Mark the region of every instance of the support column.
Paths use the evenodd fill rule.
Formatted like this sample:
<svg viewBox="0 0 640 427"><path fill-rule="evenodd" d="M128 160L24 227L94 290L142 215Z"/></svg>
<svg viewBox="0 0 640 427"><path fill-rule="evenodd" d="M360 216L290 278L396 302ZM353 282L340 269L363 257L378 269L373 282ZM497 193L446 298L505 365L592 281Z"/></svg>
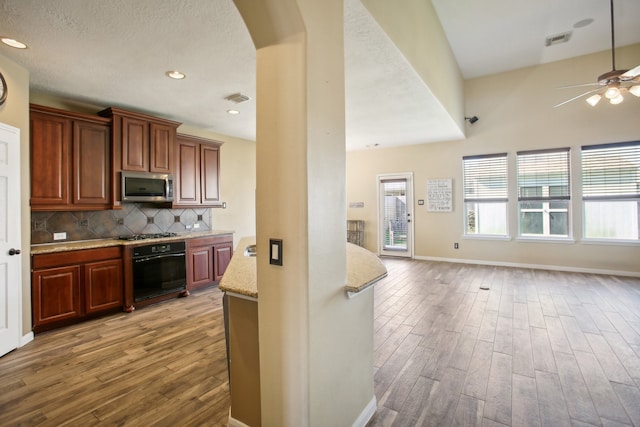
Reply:
<svg viewBox="0 0 640 427"><path fill-rule="evenodd" d="M347 299L344 289L346 281L346 228L343 0L234 0L248 28L257 50L257 166L256 209L259 342L262 426L314 426L363 424L375 403L373 392L373 295L370 291L352 300ZM283 239L283 266L269 265L269 238Z"/></svg>

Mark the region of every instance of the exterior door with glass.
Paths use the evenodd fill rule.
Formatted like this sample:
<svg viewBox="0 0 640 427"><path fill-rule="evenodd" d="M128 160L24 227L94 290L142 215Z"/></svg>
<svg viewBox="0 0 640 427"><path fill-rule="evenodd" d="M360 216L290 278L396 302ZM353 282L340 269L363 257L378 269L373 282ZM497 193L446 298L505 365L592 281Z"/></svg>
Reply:
<svg viewBox="0 0 640 427"><path fill-rule="evenodd" d="M413 257L413 186L411 173L403 173L399 174L378 175L378 220L379 228L378 232L379 240L378 251L380 255L402 257Z"/></svg>

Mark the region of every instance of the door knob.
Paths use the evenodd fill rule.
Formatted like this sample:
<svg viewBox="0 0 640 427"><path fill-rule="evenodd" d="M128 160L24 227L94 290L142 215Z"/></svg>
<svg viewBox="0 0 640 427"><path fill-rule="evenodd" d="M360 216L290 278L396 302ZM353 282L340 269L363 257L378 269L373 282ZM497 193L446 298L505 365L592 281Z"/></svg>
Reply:
<svg viewBox="0 0 640 427"><path fill-rule="evenodd" d="M19 249L10 248L8 254L11 256L16 255L21 253L21 250Z"/></svg>

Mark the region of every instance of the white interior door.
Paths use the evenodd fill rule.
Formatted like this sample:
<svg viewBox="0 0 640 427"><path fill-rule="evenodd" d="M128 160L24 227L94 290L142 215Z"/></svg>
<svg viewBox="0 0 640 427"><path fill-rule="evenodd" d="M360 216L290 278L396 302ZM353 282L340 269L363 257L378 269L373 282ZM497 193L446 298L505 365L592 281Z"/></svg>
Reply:
<svg viewBox="0 0 640 427"><path fill-rule="evenodd" d="M0 357L18 347L20 342L21 290L21 277L20 232L21 228L20 203L20 130L4 124L0 123Z"/></svg>
<svg viewBox="0 0 640 427"><path fill-rule="evenodd" d="M413 257L413 185L411 172L402 174L378 175L378 218L379 254L388 256Z"/></svg>

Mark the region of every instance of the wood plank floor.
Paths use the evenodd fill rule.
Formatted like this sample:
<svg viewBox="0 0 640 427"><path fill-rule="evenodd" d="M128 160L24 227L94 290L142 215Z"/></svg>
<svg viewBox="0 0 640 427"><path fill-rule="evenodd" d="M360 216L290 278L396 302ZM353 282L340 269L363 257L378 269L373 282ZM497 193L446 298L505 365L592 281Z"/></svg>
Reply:
<svg viewBox="0 0 640 427"><path fill-rule="evenodd" d="M640 279L394 259L384 259L390 276L375 286L374 378L378 409L369 426L468 425L499 426L603 426L640 425ZM117 314L38 335L33 342L0 358L0 426L82 426L99 425L218 426L227 424L229 397L220 291L214 288L129 313Z"/></svg>
<svg viewBox="0 0 640 427"><path fill-rule="evenodd" d="M640 426L640 279L597 275L392 259L384 259L390 275L375 287L374 386L379 408L368 426Z"/></svg>
<svg viewBox="0 0 640 427"><path fill-rule="evenodd" d="M89 426L93 425L172 426L226 426L230 402L228 383L222 307L222 294L216 287L194 292L191 296L172 300L137 310L130 314L117 314L37 335L33 342L0 358L0 426Z"/></svg>

